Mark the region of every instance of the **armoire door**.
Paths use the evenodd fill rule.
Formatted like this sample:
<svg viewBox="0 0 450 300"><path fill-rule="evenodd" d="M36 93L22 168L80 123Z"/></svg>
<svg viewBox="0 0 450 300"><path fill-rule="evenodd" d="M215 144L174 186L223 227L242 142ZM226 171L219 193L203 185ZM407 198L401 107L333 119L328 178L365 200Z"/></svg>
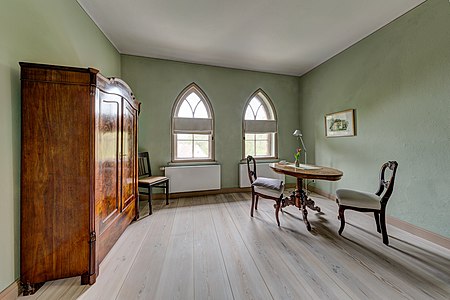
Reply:
<svg viewBox="0 0 450 300"><path fill-rule="evenodd" d="M96 183L96 215L98 219L98 230L100 235L110 227L120 214L122 208L120 198L120 154L121 138L120 134L121 130L121 97L116 95L109 94L99 91L97 114L98 118L97 133L97 149L96 162L97 166Z"/></svg>
<svg viewBox="0 0 450 300"><path fill-rule="evenodd" d="M45 281L74 276L88 271L89 247L88 249L89 229L90 171L89 166L90 148L89 123L90 109L89 86L79 85L59 81L49 82L49 78L65 77L66 73L43 69L29 64L22 64L22 124L21 179L21 278L26 290L25 294L32 293ZM79 79L82 75L71 73L72 78Z"/></svg>
<svg viewBox="0 0 450 300"><path fill-rule="evenodd" d="M122 130L122 151L121 155L122 159L122 211L135 200L136 183L136 161L137 155L136 151L137 147L137 112L126 99L123 99Z"/></svg>

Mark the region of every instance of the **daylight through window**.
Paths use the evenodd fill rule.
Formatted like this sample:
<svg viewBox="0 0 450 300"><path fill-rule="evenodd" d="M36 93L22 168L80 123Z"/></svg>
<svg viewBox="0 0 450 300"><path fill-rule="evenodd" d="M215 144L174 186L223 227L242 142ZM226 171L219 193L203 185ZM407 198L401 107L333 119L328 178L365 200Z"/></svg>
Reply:
<svg viewBox="0 0 450 300"><path fill-rule="evenodd" d="M244 118L243 122L244 142L243 149L244 157L251 155L257 158L272 158L276 157L276 148L277 124L274 109L269 99L261 89L251 96L245 108Z"/></svg>
<svg viewBox="0 0 450 300"><path fill-rule="evenodd" d="M197 85L191 83L180 95L175 103L173 112L172 123L173 146L172 161L178 161L213 160L213 115L211 106L206 96Z"/></svg>

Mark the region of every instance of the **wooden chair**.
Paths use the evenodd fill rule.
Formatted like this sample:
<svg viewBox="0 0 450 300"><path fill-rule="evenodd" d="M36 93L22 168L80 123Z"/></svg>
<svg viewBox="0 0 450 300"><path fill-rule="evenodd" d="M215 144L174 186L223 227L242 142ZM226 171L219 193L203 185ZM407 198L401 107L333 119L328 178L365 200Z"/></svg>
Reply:
<svg viewBox="0 0 450 300"><path fill-rule="evenodd" d="M165 193L166 205L170 204L169 203L169 178L164 176L152 176L149 156L148 152L138 153L138 176L139 174L138 187L140 188L147 189L147 193L141 191L138 193L148 195L149 211L149 215L153 214L152 213L152 188L154 187L161 188L165 189Z"/></svg>
<svg viewBox="0 0 450 300"><path fill-rule="evenodd" d="M281 207L281 204L283 197L284 186L283 181L276 179L260 177L257 177L256 168L256 161L252 156L248 156L246 160L247 164L248 174L251 185L252 191L252 199L251 212L250 214L252 218L254 209L257 210L258 201L259 197L275 200L276 201L275 208L275 215L278 226L280 226L279 218L278 214Z"/></svg>
<svg viewBox="0 0 450 300"><path fill-rule="evenodd" d="M339 207L338 212L341 225L338 232L341 236L345 225L344 211L347 209L363 212L373 212L374 214L377 229L378 233L382 233L383 243L388 245L388 238L385 220L385 212L388 201L393 191L396 172L398 165L397 161L388 161L381 166L379 188L376 193L368 193L360 191L347 189L338 189L336 192L337 197L336 201ZM386 173L387 169L391 170L391 175L389 180L385 180Z"/></svg>

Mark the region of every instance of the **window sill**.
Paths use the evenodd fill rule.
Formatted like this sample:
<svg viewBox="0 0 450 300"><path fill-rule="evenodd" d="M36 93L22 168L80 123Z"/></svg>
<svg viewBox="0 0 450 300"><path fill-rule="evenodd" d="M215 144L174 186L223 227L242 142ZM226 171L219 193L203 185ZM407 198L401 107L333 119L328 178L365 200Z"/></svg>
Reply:
<svg viewBox="0 0 450 300"><path fill-rule="evenodd" d="M204 165L214 165L219 164L217 161L213 160L206 160L204 161L183 161L169 162L168 161L167 166L183 166Z"/></svg>
<svg viewBox="0 0 450 300"><path fill-rule="evenodd" d="M266 157L258 158L254 157L257 163L274 163L279 161L279 159L275 157ZM241 164L246 164L246 158L242 159L240 161Z"/></svg>

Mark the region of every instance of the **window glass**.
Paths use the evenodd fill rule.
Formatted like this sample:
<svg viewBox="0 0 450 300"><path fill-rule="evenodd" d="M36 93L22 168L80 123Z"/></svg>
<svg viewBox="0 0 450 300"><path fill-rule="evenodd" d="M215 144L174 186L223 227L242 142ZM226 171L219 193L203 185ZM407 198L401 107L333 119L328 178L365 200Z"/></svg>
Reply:
<svg viewBox="0 0 450 300"><path fill-rule="evenodd" d="M180 117L192 118L192 111L191 107L187 101L184 101L181 105L177 116Z"/></svg>
<svg viewBox="0 0 450 300"><path fill-rule="evenodd" d="M213 159L213 128L212 109L204 93L194 84L190 84L180 95L174 105L174 114L172 118L173 151L172 156L172 161L193 160L209 160Z"/></svg>
<svg viewBox="0 0 450 300"><path fill-rule="evenodd" d="M260 128L268 128L259 123L255 126L250 126L258 121L263 121L272 122L276 121L274 117L275 115L270 101L266 95L261 91L259 91L250 98L245 108L243 124L244 132L244 141L243 150L244 157L251 155L257 158L263 158L276 157L276 151L275 147L276 143L276 132L262 132L260 131L267 131ZM268 126L271 128L275 128L277 126ZM273 131L273 129L268 131Z"/></svg>

